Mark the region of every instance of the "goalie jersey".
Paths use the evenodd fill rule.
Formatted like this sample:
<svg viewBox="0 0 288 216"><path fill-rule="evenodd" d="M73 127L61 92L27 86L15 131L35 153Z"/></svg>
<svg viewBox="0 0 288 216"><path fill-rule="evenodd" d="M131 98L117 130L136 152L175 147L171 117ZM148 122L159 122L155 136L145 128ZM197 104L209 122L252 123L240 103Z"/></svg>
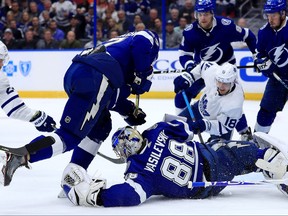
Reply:
<svg viewBox="0 0 288 216"><path fill-rule="evenodd" d="M203 158L200 152L205 146L191 140L193 134L189 129L187 124L179 120L174 120L170 122L160 122L154 125L142 133L146 146L140 154L130 156L127 161L127 169L125 173L125 177L126 181L122 184L114 185L107 189L102 190L101 195L101 199L105 207L118 206L131 206L140 204L153 195L163 195L172 198L194 198L201 188L188 188L188 181L203 181Z"/></svg>

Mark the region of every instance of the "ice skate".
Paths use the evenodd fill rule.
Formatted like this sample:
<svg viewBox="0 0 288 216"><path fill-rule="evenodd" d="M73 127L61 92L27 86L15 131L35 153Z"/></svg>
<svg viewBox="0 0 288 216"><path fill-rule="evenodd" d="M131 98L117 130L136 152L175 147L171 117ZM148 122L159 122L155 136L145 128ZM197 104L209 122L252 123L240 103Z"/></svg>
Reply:
<svg viewBox="0 0 288 216"><path fill-rule="evenodd" d="M29 169L31 169L31 168L28 163L27 155L25 156L20 156L16 155L6 152L6 154L3 158L3 162L2 160L3 166L1 170L1 182L4 186L8 186L11 183L12 179L13 176L15 172L19 167L24 166Z"/></svg>

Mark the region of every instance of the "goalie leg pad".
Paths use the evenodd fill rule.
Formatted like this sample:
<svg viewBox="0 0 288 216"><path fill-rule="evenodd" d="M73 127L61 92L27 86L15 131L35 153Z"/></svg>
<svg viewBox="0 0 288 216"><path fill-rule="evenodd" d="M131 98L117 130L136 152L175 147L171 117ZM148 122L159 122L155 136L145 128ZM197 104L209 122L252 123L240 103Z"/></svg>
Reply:
<svg viewBox="0 0 288 216"><path fill-rule="evenodd" d="M270 148L266 150L266 151L263 159L258 159L256 162L256 166L261 169L262 169L263 174L266 179L281 179L286 174L287 170L287 161L283 154L279 150L272 148Z"/></svg>

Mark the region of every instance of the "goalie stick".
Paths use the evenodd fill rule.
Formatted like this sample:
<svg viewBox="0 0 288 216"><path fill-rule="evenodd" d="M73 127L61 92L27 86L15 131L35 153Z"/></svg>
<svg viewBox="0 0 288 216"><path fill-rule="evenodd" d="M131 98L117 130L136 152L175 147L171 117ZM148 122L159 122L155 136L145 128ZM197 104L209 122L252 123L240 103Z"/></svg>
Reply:
<svg viewBox="0 0 288 216"><path fill-rule="evenodd" d="M184 69L176 69L174 70L165 70L159 71L161 70L155 71L153 71L153 74L164 74L175 73L179 73L186 72L186 70ZM255 68L254 65L245 65L241 66L237 66L238 69L251 68Z"/></svg>
<svg viewBox="0 0 288 216"><path fill-rule="evenodd" d="M263 180L252 182L254 181L220 181L202 182L194 182L190 181L189 180L187 188L198 187L208 187L213 186L211 187L236 186L240 186L259 185L264 185L271 184L275 185L280 184L288 184L288 178L284 178L286 179L279 179Z"/></svg>

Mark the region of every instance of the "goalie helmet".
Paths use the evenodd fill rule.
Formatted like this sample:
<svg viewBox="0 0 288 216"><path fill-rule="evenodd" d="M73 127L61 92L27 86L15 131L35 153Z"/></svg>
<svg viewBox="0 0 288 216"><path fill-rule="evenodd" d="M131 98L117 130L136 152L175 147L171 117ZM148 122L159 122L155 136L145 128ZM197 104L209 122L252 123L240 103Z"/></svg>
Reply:
<svg viewBox="0 0 288 216"><path fill-rule="evenodd" d="M123 159L127 160L128 157L132 155L137 154L143 149L144 144L142 136L138 131L129 126L125 126L127 127L120 128L116 131L112 137L112 147L117 156Z"/></svg>
<svg viewBox="0 0 288 216"><path fill-rule="evenodd" d="M0 42L0 60L3 60L3 65L6 65L9 61L8 49L7 48L5 44L1 41Z"/></svg>
<svg viewBox="0 0 288 216"><path fill-rule="evenodd" d="M216 74L216 80L222 83L234 83L236 81L237 77L237 70L236 66L231 64L227 62L225 63L224 63L217 69Z"/></svg>
<svg viewBox="0 0 288 216"><path fill-rule="evenodd" d="M286 11L286 0L267 0L265 4L264 5L264 13L273 13L283 11L283 10Z"/></svg>

